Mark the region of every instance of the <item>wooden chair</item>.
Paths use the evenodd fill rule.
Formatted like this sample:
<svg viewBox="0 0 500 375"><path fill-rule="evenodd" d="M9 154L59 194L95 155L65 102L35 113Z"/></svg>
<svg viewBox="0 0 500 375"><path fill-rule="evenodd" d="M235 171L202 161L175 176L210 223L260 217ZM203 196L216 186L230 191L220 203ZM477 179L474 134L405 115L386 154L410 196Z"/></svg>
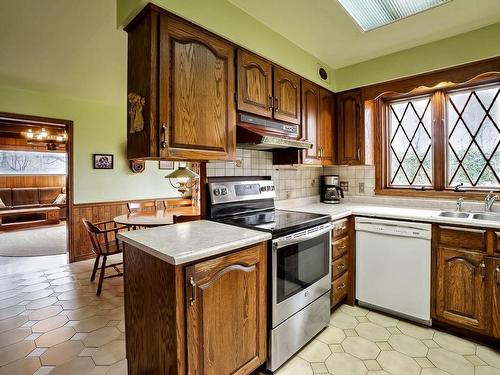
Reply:
<svg viewBox="0 0 500 375"><path fill-rule="evenodd" d="M173 218L173 222L174 224L181 223L185 222L196 221L201 219L200 215L174 215Z"/></svg>
<svg viewBox="0 0 500 375"><path fill-rule="evenodd" d="M129 213L144 211L155 211L157 208L156 201L146 201L144 202L129 202L128 201L127 206Z"/></svg>
<svg viewBox="0 0 500 375"><path fill-rule="evenodd" d="M192 206L192 200L189 198L179 198L177 199L169 199L163 200L163 202L165 209L175 208L180 207L185 207Z"/></svg>
<svg viewBox="0 0 500 375"><path fill-rule="evenodd" d="M125 226L120 226L119 228L113 220L92 223L84 218L81 220L86 229L89 234L93 252L95 253L96 257L90 281L93 282L99 265L100 258L102 257L102 263L100 267L99 281L97 286L96 295L100 295L101 293L103 281L106 278L111 278L121 276L124 274L116 267L123 262L106 265L107 257L111 255L122 253L123 249L123 243L116 238L117 232L122 229L129 229ZM105 269L109 267L113 267L117 273L110 276L105 276Z"/></svg>

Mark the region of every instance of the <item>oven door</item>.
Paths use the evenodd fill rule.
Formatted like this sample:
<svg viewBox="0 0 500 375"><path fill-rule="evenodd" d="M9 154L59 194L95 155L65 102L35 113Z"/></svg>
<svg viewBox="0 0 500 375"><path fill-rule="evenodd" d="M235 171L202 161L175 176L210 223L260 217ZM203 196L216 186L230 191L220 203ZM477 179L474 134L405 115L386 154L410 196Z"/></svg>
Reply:
<svg viewBox="0 0 500 375"><path fill-rule="evenodd" d="M272 327L275 327L330 290L331 286L331 234L332 224L324 224L316 227L272 240Z"/></svg>

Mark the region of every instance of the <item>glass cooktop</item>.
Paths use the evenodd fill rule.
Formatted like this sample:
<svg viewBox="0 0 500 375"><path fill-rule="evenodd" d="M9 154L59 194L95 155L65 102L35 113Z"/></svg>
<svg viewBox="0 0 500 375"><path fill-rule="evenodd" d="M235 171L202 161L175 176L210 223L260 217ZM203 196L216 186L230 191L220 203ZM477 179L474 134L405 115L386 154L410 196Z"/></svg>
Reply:
<svg viewBox="0 0 500 375"><path fill-rule="evenodd" d="M326 215L311 213L273 209L252 214L248 214L219 220L224 223L248 228L270 232L276 237L316 226L330 221L330 217Z"/></svg>

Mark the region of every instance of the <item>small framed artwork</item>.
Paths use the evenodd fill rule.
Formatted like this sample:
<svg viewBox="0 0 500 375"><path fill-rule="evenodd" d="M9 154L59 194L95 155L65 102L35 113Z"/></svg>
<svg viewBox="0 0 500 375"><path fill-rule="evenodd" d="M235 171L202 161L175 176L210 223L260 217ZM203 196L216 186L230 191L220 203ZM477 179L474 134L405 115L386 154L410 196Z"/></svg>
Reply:
<svg viewBox="0 0 500 375"><path fill-rule="evenodd" d="M159 169L164 170L173 170L174 168L174 161L170 161L160 160L159 163Z"/></svg>
<svg viewBox="0 0 500 375"><path fill-rule="evenodd" d="M93 154L93 168L96 169L113 169L113 158L114 158L112 154Z"/></svg>

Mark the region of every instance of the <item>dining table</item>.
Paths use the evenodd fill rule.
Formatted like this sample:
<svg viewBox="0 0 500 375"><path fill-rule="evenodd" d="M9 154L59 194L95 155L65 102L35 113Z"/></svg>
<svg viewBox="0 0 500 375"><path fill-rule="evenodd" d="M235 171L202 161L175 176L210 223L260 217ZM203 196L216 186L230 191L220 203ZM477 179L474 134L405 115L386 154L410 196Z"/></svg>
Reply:
<svg viewBox="0 0 500 375"><path fill-rule="evenodd" d="M174 216L200 216L200 207L188 206L186 207L180 207L150 211L140 211L116 216L113 220L118 224L135 227L153 227L174 224Z"/></svg>

